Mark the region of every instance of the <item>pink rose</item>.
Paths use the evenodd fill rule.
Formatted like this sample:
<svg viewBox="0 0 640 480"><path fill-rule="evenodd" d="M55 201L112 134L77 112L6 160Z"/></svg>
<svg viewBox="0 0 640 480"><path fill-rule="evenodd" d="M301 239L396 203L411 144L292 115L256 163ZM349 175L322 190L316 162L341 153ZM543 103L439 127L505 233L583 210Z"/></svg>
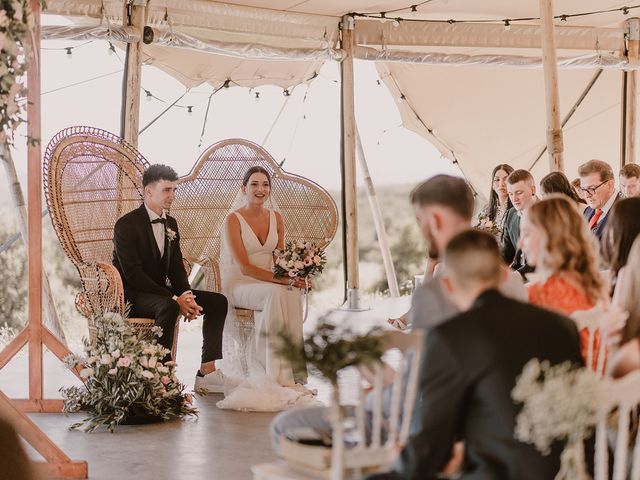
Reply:
<svg viewBox="0 0 640 480"><path fill-rule="evenodd" d="M162 379L160 379L163 385L167 385L170 381L170 378L167 376L165 375L160 378Z"/></svg>
<svg viewBox="0 0 640 480"><path fill-rule="evenodd" d="M118 361L117 366L126 368L130 366L131 364L131 358L128 356L122 356Z"/></svg>

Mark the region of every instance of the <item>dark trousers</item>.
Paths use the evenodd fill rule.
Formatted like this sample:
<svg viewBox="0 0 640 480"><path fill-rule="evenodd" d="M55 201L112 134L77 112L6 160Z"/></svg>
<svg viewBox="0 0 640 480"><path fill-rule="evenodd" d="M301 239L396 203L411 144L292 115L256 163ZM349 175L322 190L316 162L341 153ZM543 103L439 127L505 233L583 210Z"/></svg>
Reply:
<svg viewBox="0 0 640 480"><path fill-rule="evenodd" d="M225 319L227 314L227 300L225 296L219 293L196 290L192 290L197 304L202 307L204 316L203 329L202 364L222 358L222 339ZM163 329L162 336L158 339L158 343L171 351L173 343L175 325L178 319L180 312L179 304L171 298L154 294L139 292L132 303L132 317L155 318L155 324Z"/></svg>

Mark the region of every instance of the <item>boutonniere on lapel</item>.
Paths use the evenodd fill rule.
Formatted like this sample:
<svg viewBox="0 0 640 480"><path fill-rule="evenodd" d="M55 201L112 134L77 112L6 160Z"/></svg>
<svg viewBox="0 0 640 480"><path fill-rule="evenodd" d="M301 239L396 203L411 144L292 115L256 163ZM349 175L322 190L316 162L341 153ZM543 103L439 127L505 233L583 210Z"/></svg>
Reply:
<svg viewBox="0 0 640 480"><path fill-rule="evenodd" d="M177 235L177 232L168 227L167 227L165 232L167 239L170 245L173 241L174 241Z"/></svg>

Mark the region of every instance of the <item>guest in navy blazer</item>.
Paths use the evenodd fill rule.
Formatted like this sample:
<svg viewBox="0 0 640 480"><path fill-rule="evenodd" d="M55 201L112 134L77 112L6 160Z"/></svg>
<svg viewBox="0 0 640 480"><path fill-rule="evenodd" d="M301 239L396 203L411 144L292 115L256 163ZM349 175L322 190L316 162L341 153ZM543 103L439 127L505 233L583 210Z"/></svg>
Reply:
<svg viewBox="0 0 640 480"><path fill-rule="evenodd" d="M588 205L583 214L589 224L590 229L602 244L602 236L613 204L619 199L619 195L615 187L615 182L613 172L611 166L607 163L603 161L593 159L581 165L578 170L580 178L580 188Z"/></svg>

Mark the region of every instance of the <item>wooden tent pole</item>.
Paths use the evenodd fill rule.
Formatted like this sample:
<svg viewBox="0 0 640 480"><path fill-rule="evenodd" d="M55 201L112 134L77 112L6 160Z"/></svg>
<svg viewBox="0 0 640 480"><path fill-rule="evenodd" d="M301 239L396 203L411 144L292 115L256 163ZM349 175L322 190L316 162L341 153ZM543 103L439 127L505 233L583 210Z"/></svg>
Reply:
<svg viewBox="0 0 640 480"><path fill-rule="evenodd" d="M136 149L138 145L139 117L140 109L141 72L142 62L142 31L146 22L146 12L147 0L135 0L132 2L126 2L125 7L124 18L128 20L128 25L136 27L140 32L139 41L132 43L127 43L126 49L125 68L125 74L123 77L123 96L121 116L121 136Z"/></svg>
<svg viewBox="0 0 640 480"><path fill-rule="evenodd" d="M367 194L377 236L379 245L381 252L390 293L392 297L400 297L398 284L387 235L380 207L374 185L370 175L359 132L356 125L356 142L357 152L360 168L362 172L367 190Z"/></svg>
<svg viewBox="0 0 640 480"><path fill-rule="evenodd" d="M342 128L342 157L344 196L344 224L346 243L346 273L347 295L347 308L355 310L360 309L359 290L359 269L358 246L357 217L356 153L356 136L354 97L354 74L353 53L354 37L353 39L354 20L352 16L344 16L341 22L342 48L345 52L345 57L341 64L341 94Z"/></svg>
<svg viewBox="0 0 640 480"><path fill-rule="evenodd" d="M626 72L626 80L625 84L626 90L624 93L625 100L624 117L624 154L622 158L623 165L636 162L637 114L638 74L637 70L633 70ZM637 65L640 58L640 18L632 18L627 21L628 29L627 55L629 63Z"/></svg>
<svg viewBox="0 0 640 480"><path fill-rule="evenodd" d="M558 85L558 75L553 12L553 0L539 0L542 25L543 67L544 71L547 129L547 149L549 157L551 171L564 171L563 152L563 137L560 116L560 109Z"/></svg>

